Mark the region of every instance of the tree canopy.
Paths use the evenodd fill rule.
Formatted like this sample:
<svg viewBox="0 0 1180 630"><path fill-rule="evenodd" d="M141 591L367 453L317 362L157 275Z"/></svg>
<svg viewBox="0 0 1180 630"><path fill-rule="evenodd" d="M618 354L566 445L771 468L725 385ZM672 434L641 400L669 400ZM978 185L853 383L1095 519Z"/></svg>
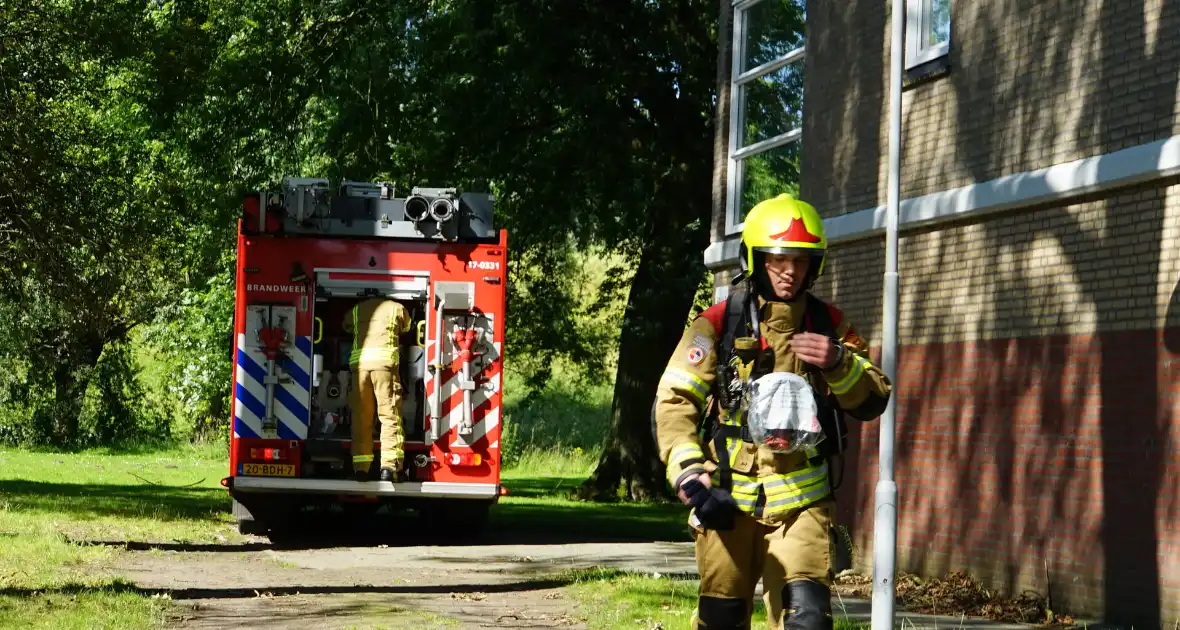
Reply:
<svg viewBox="0 0 1180 630"><path fill-rule="evenodd" d="M558 357L605 375L605 347L619 347L609 447L588 494L605 498L625 478L634 497L660 494L663 486L648 429L649 404L661 370L707 277L700 256L709 239L717 54L717 5L699 0L563 3L542 0L401 2L396 0L272 1L32 0L0 7L0 138L0 165L9 186L0 195L0 311L0 405L29 414L33 422L0 424L0 439L73 446L165 431L133 377L127 342L136 335L150 343L176 374L167 396L182 406L202 431L221 431L227 419L234 227L243 192L277 184L284 175L394 181L402 191L414 185L455 186L495 192L499 224L512 234L507 358L540 388ZM799 123L801 77L789 76L751 92L761 113L748 119L746 133L758 138ZM593 246L619 255L599 299L586 304L573 269L575 254ZM798 156L781 155L750 171L749 193L763 197L780 190ZM621 326L596 324L596 316L613 297L626 295ZM774 27L802 32L799 22Z"/></svg>

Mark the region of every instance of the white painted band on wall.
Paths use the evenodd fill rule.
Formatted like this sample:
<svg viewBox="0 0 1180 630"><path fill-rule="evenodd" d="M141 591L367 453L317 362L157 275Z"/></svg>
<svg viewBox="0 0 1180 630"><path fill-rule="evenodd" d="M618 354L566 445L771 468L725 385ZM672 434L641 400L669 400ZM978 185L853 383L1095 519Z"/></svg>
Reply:
<svg viewBox="0 0 1180 630"><path fill-rule="evenodd" d="M904 231L939 223L1061 200L1180 174L1180 135L1117 151L923 196L902 200L899 205L899 228ZM824 223L830 244L846 242L878 235L884 232L886 207L882 205L826 219ZM712 270L737 265L740 241L735 237L711 244L705 251L704 262Z"/></svg>

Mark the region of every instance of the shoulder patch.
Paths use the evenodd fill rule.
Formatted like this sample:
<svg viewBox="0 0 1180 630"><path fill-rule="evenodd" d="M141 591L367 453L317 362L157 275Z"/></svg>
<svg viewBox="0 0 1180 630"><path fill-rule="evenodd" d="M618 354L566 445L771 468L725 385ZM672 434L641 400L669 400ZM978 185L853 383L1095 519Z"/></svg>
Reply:
<svg viewBox="0 0 1180 630"><path fill-rule="evenodd" d="M863 339L858 334L853 327L849 326L843 337L844 342L858 348L868 347Z"/></svg>
<svg viewBox="0 0 1180 630"><path fill-rule="evenodd" d="M686 352L686 360L693 365L697 365L701 363L713 348L713 341L704 335L696 333Z"/></svg>

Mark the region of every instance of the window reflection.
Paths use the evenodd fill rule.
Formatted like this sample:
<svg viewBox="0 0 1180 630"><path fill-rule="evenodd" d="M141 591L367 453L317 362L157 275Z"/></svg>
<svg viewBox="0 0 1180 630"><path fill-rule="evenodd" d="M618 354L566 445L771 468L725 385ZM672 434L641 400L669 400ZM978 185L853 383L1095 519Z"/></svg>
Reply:
<svg viewBox="0 0 1180 630"><path fill-rule="evenodd" d="M745 11L745 53L742 73L780 58L802 46L804 42L805 0L764 0Z"/></svg>
<svg viewBox="0 0 1180 630"><path fill-rule="evenodd" d="M802 124L804 62L801 60L753 80L743 86L745 98L744 123L744 137L741 146L747 146L800 128Z"/></svg>
<svg viewBox="0 0 1180 630"><path fill-rule="evenodd" d="M737 222L742 221L754 205L766 199L785 193L799 196L799 159L802 142L796 141L783 146L774 148L743 159L740 168L739 196L740 202L737 209Z"/></svg>
<svg viewBox="0 0 1180 630"><path fill-rule="evenodd" d="M929 24L923 30L926 36L925 46L940 44L949 41L950 29L950 0L925 0L929 5Z"/></svg>

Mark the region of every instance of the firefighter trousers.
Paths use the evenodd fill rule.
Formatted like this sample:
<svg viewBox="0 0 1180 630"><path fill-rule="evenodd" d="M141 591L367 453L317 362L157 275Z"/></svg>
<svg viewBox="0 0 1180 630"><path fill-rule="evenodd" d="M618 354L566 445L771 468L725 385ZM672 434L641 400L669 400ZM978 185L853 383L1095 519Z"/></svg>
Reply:
<svg viewBox="0 0 1180 630"><path fill-rule="evenodd" d="M787 514L777 525L767 525L742 512L737 515L733 529L722 531L700 528L690 520L700 578L698 604L691 627L695 630L707 628L750 628L754 594L758 581L762 579L768 626L771 630L783 629L831 630L832 626L830 603L832 541L830 534L835 503L831 498Z"/></svg>
<svg viewBox="0 0 1180 630"><path fill-rule="evenodd" d="M381 468L388 467L397 473L404 458L404 432L401 415L402 391L396 368L368 369L354 365L352 369L352 380L353 384L350 403L352 408L352 427L351 436L353 467L355 471L369 471L373 460L373 424L375 416L380 418Z"/></svg>

